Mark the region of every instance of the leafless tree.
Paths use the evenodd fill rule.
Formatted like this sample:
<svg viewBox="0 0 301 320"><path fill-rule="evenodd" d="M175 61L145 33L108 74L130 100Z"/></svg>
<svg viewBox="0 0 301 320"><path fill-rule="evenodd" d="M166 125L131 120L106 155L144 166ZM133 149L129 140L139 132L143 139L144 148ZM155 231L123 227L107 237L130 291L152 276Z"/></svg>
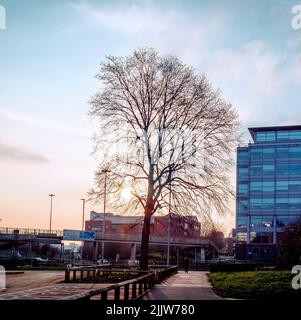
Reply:
<svg viewBox="0 0 301 320"><path fill-rule="evenodd" d="M238 141L239 122L237 114L231 105L224 101L219 91L215 91L204 75L199 77L192 67L186 65L174 56L162 56L152 48L144 48L136 51L129 57L108 56L101 66L100 72L95 77L101 81L100 91L91 99L90 115L98 119L100 128L94 138L95 148L94 153L100 164L96 172L96 186L90 193L99 199L103 194L103 169L108 170L110 177L108 181L108 194L118 195L124 187L131 188L132 198L127 203L115 197L115 204L127 210L144 209L144 221L142 235L140 268L144 270L148 269L148 251L151 217L157 212L163 213L172 211L182 215L193 214L201 215L213 209L220 213L225 212L228 202L233 195L228 178L229 167L231 163L231 155Z"/></svg>

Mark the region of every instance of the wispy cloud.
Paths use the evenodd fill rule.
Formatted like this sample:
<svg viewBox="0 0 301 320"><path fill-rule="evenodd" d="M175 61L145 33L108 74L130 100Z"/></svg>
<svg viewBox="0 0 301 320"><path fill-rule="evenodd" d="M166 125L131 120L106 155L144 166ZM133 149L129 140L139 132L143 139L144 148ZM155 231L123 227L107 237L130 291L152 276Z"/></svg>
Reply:
<svg viewBox="0 0 301 320"><path fill-rule="evenodd" d="M297 34L297 35L291 38L287 41L287 46L292 49L300 49L301 47L301 34Z"/></svg>
<svg viewBox="0 0 301 320"><path fill-rule="evenodd" d="M205 49L222 31L227 15L220 15L216 11L214 16L206 16L206 14L194 16L178 9L173 6L167 6L162 3L151 1L137 2L111 3L108 5L93 5L88 1L81 1L78 3L71 3L70 6L84 18L87 23L97 27L105 28L109 30L136 40L143 46L147 45L153 46L162 51L170 53L181 53L181 56L191 60L196 57L202 51L201 48Z"/></svg>
<svg viewBox="0 0 301 320"><path fill-rule="evenodd" d="M41 155L33 153L29 151L19 148L11 146L10 146L0 143L0 162L4 161L24 163L34 163L38 164L39 163L41 164L49 162L49 159Z"/></svg>
<svg viewBox="0 0 301 320"><path fill-rule="evenodd" d="M210 75L212 75L217 83L225 82L230 83L234 86L240 86L251 93L266 95L275 94L275 91L287 83L288 79L287 66L283 57L269 51L265 43L260 41L252 41L237 49L223 49L215 51L204 66Z"/></svg>
<svg viewBox="0 0 301 320"><path fill-rule="evenodd" d="M84 136L89 136L89 131L84 129L75 127L66 123L49 120L39 116L18 111L10 110L11 109L0 108L0 117L2 117L22 123L31 126L51 130L60 132L65 133L74 134Z"/></svg>
<svg viewBox="0 0 301 320"><path fill-rule="evenodd" d="M154 1L136 2L112 2L108 4L96 4L92 1L84 0L77 2L73 0L72 9L81 14L87 23L93 26L120 36L131 43L135 42L142 46L149 46L154 47L161 52L175 54L189 64L195 66L200 73L204 72L215 88L221 88L225 99L232 103L239 111L242 121L247 124L262 123L281 123L292 120L284 118L283 107L284 103L291 112L296 108L292 99L292 90L301 84L301 55L299 56L297 51L301 44L300 35L287 41L287 51L279 51L274 42L254 30L248 36L244 34L237 28L233 28L235 18L239 24L238 12L220 9L216 6L214 13L206 14L205 5L203 11L199 15L181 10L175 6L165 6ZM274 20L283 16L283 7L273 7L269 13ZM294 114L301 116L300 111L294 110ZM254 8L254 15L261 8Z"/></svg>

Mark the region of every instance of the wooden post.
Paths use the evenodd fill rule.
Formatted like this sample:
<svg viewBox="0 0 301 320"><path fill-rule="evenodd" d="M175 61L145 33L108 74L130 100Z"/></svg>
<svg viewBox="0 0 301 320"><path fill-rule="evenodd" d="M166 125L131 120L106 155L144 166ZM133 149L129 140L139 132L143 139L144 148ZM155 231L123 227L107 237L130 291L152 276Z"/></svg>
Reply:
<svg viewBox="0 0 301 320"><path fill-rule="evenodd" d="M129 300L129 284L128 284L124 286L124 300Z"/></svg>
<svg viewBox="0 0 301 320"><path fill-rule="evenodd" d="M120 287L116 287L114 290L114 299L115 301L119 301L120 299Z"/></svg>
<svg viewBox="0 0 301 320"><path fill-rule="evenodd" d="M136 297L136 283L135 281L132 285L132 299L133 301Z"/></svg>
<svg viewBox="0 0 301 320"><path fill-rule="evenodd" d="M65 271L65 282L70 282L70 270L67 268Z"/></svg>
<svg viewBox="0 0 301 320"><path fill-rule="evenodd" d="M74 269L73 272L73 281L76 281L76 269Z"/></svg>
<svg viewBox="0 0 301 320"><path fill-rule="evenodd" d="M108 300L108 291L104 291L102 292L101 293L101 300Z"/></svg>

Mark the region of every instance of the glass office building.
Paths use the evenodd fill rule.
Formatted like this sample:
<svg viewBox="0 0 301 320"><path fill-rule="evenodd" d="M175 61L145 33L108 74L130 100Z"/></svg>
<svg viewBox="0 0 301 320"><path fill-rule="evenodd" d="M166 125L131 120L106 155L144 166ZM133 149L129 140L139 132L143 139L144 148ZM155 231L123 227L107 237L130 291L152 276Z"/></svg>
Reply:
<svg viewBox="0 0 301 320"><path fill-rule="evenodd" d="M236 212L236 258L241 259L267 260L274 257L277 251L277 239L279 235L288 224L297 220L301 214L301 125L299 126L248 128L254 142L245 147L239 147L237 154L237 189Z"/></svg>

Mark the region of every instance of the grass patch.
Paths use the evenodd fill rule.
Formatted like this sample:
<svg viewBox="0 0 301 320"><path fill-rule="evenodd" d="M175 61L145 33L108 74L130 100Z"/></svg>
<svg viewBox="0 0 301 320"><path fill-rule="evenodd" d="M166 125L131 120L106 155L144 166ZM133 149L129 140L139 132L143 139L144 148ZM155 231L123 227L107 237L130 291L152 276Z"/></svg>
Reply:
<svg viewBox="0 0 301 320"><path fill-rule="evenodd" d="M209 278L216 293L223 297L229 298L248 299L259 299L287 297L301 297L301 290L294 290L291 286L291 282L294 275L289 271L250 271L248 272L236 272L226 273L224 272L210 273Z"/></svg>

